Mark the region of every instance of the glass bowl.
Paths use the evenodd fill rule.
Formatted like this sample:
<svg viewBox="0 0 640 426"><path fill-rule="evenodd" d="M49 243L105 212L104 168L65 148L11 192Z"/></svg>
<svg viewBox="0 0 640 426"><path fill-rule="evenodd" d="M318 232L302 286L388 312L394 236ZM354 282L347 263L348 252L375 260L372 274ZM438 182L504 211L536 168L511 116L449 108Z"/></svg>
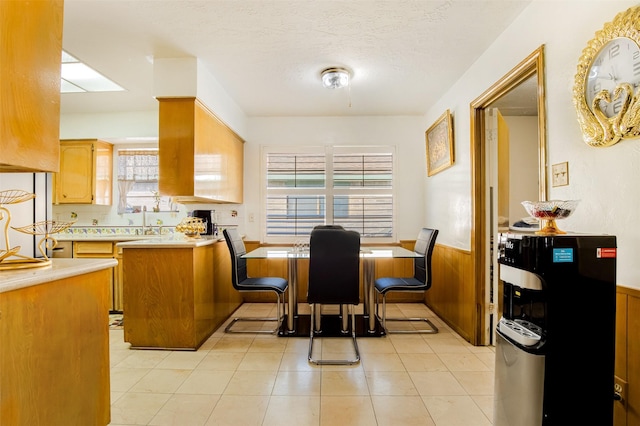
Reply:
<svg viewBox="0 0 640 426"><path fill-rule="evenodd" d="M529 215L534 218L541 220L541 229L535 233L541 235L567 234L556 226L555 220L567 218L573 213L577 206L580 200L550 200L548 201L523 201L522 204Z"/></svg>

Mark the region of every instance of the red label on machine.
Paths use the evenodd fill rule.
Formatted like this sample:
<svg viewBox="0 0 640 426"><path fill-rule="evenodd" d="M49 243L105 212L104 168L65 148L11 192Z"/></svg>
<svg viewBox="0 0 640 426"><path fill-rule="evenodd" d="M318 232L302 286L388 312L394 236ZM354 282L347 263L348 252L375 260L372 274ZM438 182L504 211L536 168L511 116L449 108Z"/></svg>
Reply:
<svg viewBox="0 0 640 426"><path fill-rule="evenodd" d="M596 257L599 258L616 258L617 256L617 248L597 248L596 251L597 249Z"/></svg>

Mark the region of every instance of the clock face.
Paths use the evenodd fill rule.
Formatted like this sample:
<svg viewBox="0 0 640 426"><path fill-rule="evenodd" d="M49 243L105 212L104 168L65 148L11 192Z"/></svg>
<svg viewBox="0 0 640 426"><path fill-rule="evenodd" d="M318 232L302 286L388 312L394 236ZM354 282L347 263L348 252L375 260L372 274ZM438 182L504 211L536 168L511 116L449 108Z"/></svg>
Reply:
<svg viewBox="0 0 640 426"><path fill-rule="evenodd" d="M624 37L617 37L604 45L592 62L586 79L585 92L585 97L589 107L592 108L592 101L600 91L607 90L611 97L611 102L600 101L600 109L608 117L612 117L618 114L623 104L624 95L614 100L613 93L616 87L622 83L630 83L635 94L640 84L640 48L634 40Z"/></svg>

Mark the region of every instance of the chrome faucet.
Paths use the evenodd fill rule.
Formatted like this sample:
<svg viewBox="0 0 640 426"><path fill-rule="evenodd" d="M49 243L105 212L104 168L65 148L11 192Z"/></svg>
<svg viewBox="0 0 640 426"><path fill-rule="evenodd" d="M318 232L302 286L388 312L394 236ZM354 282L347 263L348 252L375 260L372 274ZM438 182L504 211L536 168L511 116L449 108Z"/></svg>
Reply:
<svg viewBox="0 0 640 426"><path fill-rule="evenodd" d="M146 206L143 206L142 209L142 234L145 235L146 235Z"/></svg>

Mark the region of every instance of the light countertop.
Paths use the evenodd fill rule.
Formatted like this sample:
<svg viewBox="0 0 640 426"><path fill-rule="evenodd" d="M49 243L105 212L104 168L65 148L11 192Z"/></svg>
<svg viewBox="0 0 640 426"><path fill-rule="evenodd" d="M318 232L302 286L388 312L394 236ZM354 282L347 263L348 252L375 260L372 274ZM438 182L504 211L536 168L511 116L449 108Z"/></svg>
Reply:
<svg viewBox="0 0 640 426"><path fill-rule="evenodd" d="M181 234L174 234L172 235L153 238L142 240L123 242L117 244L117 246L124 249L131 248L189 248L200 247L216 243L224 240L225 239L217 236L202 236L199 238L188 238Z"/></svg>
<svg viewBox="0 0 640 426"><path fill-rule="evenodd" d="M116 259L97 259L85 258L83 259L52 259L51 265L42 267L10 270L4 270L0 271L0 293L45 283L114 267L118 264Z"/></svg>
<svg viewBox="0 0 640 426"><path fill-rule="evenodd" d="M57 241L104 241L119 242L130 241L147 240L156 238L157 239L162 237L158 235L136 235L122 234L102 235L98 234L94 235L90 234L85 234L83 235L59 235L61 236L53 235Z"/></svg>

